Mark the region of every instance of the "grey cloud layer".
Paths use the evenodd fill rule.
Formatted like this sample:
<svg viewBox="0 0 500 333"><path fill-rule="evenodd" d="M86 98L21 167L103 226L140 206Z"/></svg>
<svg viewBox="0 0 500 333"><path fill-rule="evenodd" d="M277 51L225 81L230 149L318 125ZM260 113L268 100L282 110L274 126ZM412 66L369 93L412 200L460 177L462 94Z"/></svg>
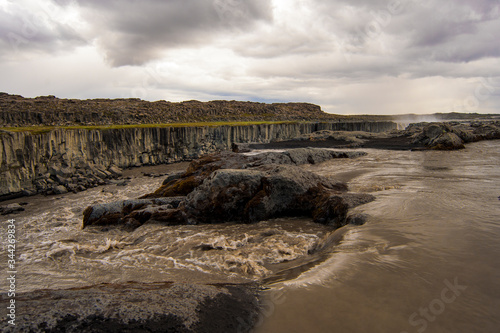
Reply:
<svg viewBox="0 0 500 333"><path fill-rule="evenodd" d="M237 0L176 0L164 1L154 0L144 1L130 0L120 1L116 0L100 1L95 0L85 1L81 0L80 4L83 9L84 16L94 26L99 44L104 50L110 63L115 66L128 65L140 65L151 60L159 58L164 51L176 47L194 45L202 45L211 41L214 35L248 28L257 20L271 20L270 1L266 0L249 1Z"/></svg>
<svg viewBox="0 0 500 333"><path fill-rule="evenodd" d="M296 27L292 25L280 26L273 21L272 0L172 0L168 1L156 0L53 0L54 4L62 7L78 3L81 16L91 27L91 33L77 32L71 27L57 23L48 16L42 19L19 5L10 13L0 10L0 41L4 54L10 45L25 51L38 50L52 52L60 48L68 50L77 45L96 41L112 66L139 65L161 58L164 52L178 47L207 45L220 36L231 34L235 36L232 45L225 45L244 57L257 58L271 58L297 54L302 55L335 52L342 52L356 55L373 54L369 46L376 40L386 37L395 40L394 44L390 45L399 60L411 61L420 60L451 62L471 61L483 58L500 56L500 46L496 33L500 28L500 3L496 0L375 0L315 0L300 3L304 8L290 8L301 12L305 8L309 11L310 25ZM258 21L267 23L268 30L253 30L252 25ZM397 11L392 13L390 7L397 2ZM36 33L27 37L34 28Z"/></svg>
<svg viewBox="0 0 500 333"><path fill-rule="evenodd" d="M10 59L17 57L25 53L40 52L57 53L63 50L71 49L76 46L86 44L86 40L70 26L60 23L53 19L46 8L38 7L31 7L22 1L14 3L12 1L7 9L0 9L0 57Z"/></svg>
<svg viewBox="0 0 500 333"><path fill-rule="evenodd" d="M190 99L198 97L206 100L235 95L239 99L309 101L331 107L332 112L368 112L367 106L379 104L380 112L399 112L399 105L407 105L406 101L412 98L424 109L439 105L438 111L449 111L448 105L458 98L460 102L469 94L473 94L479 78L492 78L497 88L488 98L489 108L500 107L500 44L497 39L500 28L500 0L168 0L19 0L0 2L0 60L8 59L21 73L28 63L43 53L48 56L39 59L66 58L66 68L55 61L52 68L40 68L40 76L51 77L56 70L60 75L57 87L64 86L63 92L73 91L77 98L83 89L78 84L65 82L92 72L87 79L89 97L104 89L110 97L129 96L131 91L141 90L145 99ZM42 82L37 91L54 92ZM163 70L151 77L151 69L161 65ZM400 97L386 96L385 91L396 91ZM43 67L40 62L31 64L34 68ZM9 87L13 84L4 79L4 86ZM71 14L64 20L64 11ZM20 87L27 84L19 80Z"/></svg>

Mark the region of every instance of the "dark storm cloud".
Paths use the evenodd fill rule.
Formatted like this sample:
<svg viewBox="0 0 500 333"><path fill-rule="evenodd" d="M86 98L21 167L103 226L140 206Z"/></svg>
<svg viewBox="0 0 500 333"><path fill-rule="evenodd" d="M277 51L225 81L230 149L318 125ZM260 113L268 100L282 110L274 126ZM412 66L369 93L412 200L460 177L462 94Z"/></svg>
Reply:
<svg viewBox="0 0 500 333"><path fill-rule="evenodd" d="M104 50L108 60L113 66L134 65L140 65L160 57L162 52L170 48L189 45L206 44L215 34L248 29L255 21L271 19L271 7L270 0L247 1L241 0L172 0L168 1L152 0L143 1L133 0L109 0L105 1L89 0L78 2L82 8L83 15L93 26L99 44Z"/></svg>
<svg viewBox="0 0 500 333"><path fill-rule="evenodd" d="M0 57L14 59L22 54L35 52L57 53L61 51L70 50L76 46L86 44L85 40L70 26L59 22L52 17L50 12L46 8L25 6L25 4L21 1L17 3L13 3L7 8L0 9Z"/></svg>

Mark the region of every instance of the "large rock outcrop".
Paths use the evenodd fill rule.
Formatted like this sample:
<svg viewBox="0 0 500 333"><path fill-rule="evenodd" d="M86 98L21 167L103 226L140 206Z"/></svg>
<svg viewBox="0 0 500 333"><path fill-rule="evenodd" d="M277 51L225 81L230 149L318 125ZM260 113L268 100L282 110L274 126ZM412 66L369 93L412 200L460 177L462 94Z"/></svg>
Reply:
<svg viewBox="0 0 500 333"><path fill-rule="evenodd" d="M338 152L321 149L306 149L302 148L279 153L271 152L250 156L227 152L208 156L193 161L184 174L176 174L166 179L161 187L153 193L145 195L143 199L88 207L84 213L83 226L112 224L128 227L136 227L148 222L157 222L167 224L188 224L234 222L251 223L282 216L311 216L315 222L339 227L346 224L348 209L375 199L371 195L348 193L346 184L313 173L298 167L298 165L319 163L334 158L356 157L365 154L361 152ZM175 201L174 205L169 200Z"/></svg>
<svg viewBox="0 0 500 333"><path fill-rule="evenodd" d="M126 284L105 284L65 290L40 290L29 293L17 293L15 307L15 326L8 323L9 315L0 319L0 331L7 333L46 332L85 333L162 332L194 333L199 332L248 332L258 316L259 307L256 285L204 285L184 283L162 283L144 284L131 282ZM4 309L10 306L7 296L0 298L0 304ZM240 322L244 320L245 326Z"/></svg>
<svg viewBox="0 0 500 333"><path fill-rule="evenodd" d="M403 132L411 138L413 144L422 145L428 149L437 150L452 150L465 148L464 144L484 140L500 139L500 122L479 122L467 124L450 122L451 123L423 123L411 125Z"/></svg>

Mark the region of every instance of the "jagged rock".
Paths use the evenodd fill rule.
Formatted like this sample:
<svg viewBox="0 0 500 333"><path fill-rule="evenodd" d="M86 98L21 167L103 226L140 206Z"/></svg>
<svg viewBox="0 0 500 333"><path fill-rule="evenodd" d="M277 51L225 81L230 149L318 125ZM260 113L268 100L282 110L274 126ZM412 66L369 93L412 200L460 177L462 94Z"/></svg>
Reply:
<svg viewBox="0 0 500 333"><path fill-rule="evenodd" d="M367 154L363 152L345 152L322 149L310 148L299 148L290 150L283 152L268 152L250 156L229 152L224 152L217 154L206 156L192 162L185 173L181 175L177 175L169 181L164 181L162 186L153 193L143 196L145 198L151 198L175 196L185 196L190 193L206 179L214 171L220 169L246 169L273 164L288 165L298 165L310 163L318 163L323 162L329 159L340 158L353 158Z"/></svg>
<svg viewBox="0 0 500 333"><path fill-rule="evenodd" d="M116 177L120 177L124 174L123 173L122 169L121 169L115 165L113 165L109 167L108 170L111 174L112 176Z"/></svg>
<svg viewBox="0 0 500 333"><path fill-rule="evenodd" d="M166 185L172 182L173 181L180 179L184 173L184 171L178 171L180 172L175 172L168 175L166 179L163 181L162 185Z"/></svg>
<svg viewBox="0 0 500 333"><path fill-rule="evenodd" d="M104 167L98 166L91 166L89 171L87 174L88 176L93 177L97 177L97 178L102 180L110 177L111 175L112 174L103 168Z"/></svg>
<svg viewBox="0 0 500 333"><path fill-rule="evenodd" d="M281 216L311 216L316 222L339 227L345 225L348 208L373 200L374 196L359 194L348 194L346 184L304 170L296 165L341 157L347 157L349 154L317 149L298 149L280 153L266 153L254 156L244 156L228 152L206 157L192 162L185 173L168 179L155 193L145 196L134 204L121 202L90 207L84 212L84 226L91 224L121 224L130 227L137 227L148 221L153 221L171 224L188 224L234 222L250 223ZM179 203L178 207L151 200L164 200L173 195L187 195ZM269 161L282 161L282 165L266 163Z"/></svg>
<svg viewBox="0 0 500 333"><path fill-rule="evenodd" d="M346 218L348 210L348 206L346 202L341 197L337 195L333 195L329 196L323 194L320 198L313 201L315 205L311 213L313 220L318 223L332 225L338 228L347 224Z"/></svg>
<svg viewBox="0 0 500 333"><path fill-rule="evenodd" d="M455 125L446 123L432 123L428 124L424 123L422 124L414 124L405 132L411 132L412 134L414 144L422 145L429 149L438 150L452 150L465 148L464 146L464 142L469 142L476 141L477 137L472 132L469 127L459 124Z"/></svg>
<svg viewBox="0 0 500 333"><path fill-rule="evenodd" d="M490 121L488 122L484 122L467 124L453 123L446 123L416 124L412 127L419 128L423 128L422 133L415 136L415 140L420 140L426 143L431 148L440 144L442 145L443 149L450 149L449 147L453 147L452 149L458 149L462 148L457 139L457 137L465 143L483 140L489 140L500 139L500 121ZM429 133L429 128L434 128L433 137ZM455 135L444 135L450 133ZM435 135L437 132L439 135ZM439 139L442 135L443 137ZM439 141L436 145L435 143Z"/></svg>
<svg viewBox="0 0 500 333"><path fill-rule="evenodd" d="M49 170L50 175L53 176L59 175L61 172L61 168L59 166L55 165L54 165L50 167Z"/></svg>
<svg viewBox="0 0 500 333"><path fill-rule="evenodd" d="M468 143L473 142L478 140L477 136L473 133L473 131L471 127L463 124L459 124L451 128L451 132L458 136L460 138L465 142L463 143Z"/></svg>
<svg viewBox="0 0 500 333"><path fill-rule="evenodd" d="M341 195L344 200L350 209L354 208L361 205L368 203L376 199L373 195L364 193L345 193Z"/></svg>
<svg viewBox="0 0 500 333"><path fill-rule="evenodd" d="M74 168L68 167L62 167L60 170L60 175L66 178L70 177L74 175L76 170Z"/></svg>
<svg viewBox="0 0 500 333"><path fill-rule="evenodd" d="M167 209L177 208L179 204L184 198L180 197L171 197L169 198L145 199L127 200L105 204L94 205L86 208L83 213L83 228L90 225L100 225L119 224L127 220L138 218L139 226L151 217L150 211L145 208L156 207L161 211ZM144 214L129 215L135 211L136 213L141 212Z"/></svg>
<svg viewBox="0 0 500 333"><path fill-rule="evenodd" d="M299 148L297 149L288 150L287 152L293 164L297 165L308 164L315 164L323 162L331 159L338 158L354 158L366 155L366 152L354 152L356 151L346 152L334 151L322 149L306 148Z"/></svg>
<svg viewBox="0 0 500 333"><path fill-rule="evenodd" d="M249 152L251 151L250 147L249 147L251 143L239 143L233 142L231 146L231 150L236 153L242 153Z"/></svg>
<svg viewBox="0 0 500 333"><path fill-rule="evenodd" d="M226 170L217 170L199 186L189 194L186 201L182 204L184 211L189 213L189 218L195 223L217 223L234 220L235 221L247 220L249 222L254 222L249 220L248 203L263 189L264 173L256 170Z"/></svg>
<svg viewBox="0 0 500 333"><path fill-rule="evenodd" d="M357 213L358 214L353 214L348 216L347 218L347 222L348 224L357 225L361 225L365 224L368 218L368 216L367 214L363 214Z"/></svg>
<svg viewBox="0 0 500 333"><path fill-rule="evenodd" d="M258 318L259 305L256 286L252 284L222 284L212 285L184 283L140 283L130 282L121 284L102 284L81 288L50 290L46 289L23 293L16 292L16 296L20 301L16 301L16 325L12 326L5 320L0 321L0 331L16 333L27 332L64 332L68 333L129 332L247 332ZM8 301L8 297L2 295L2 306Z"/></svg>
<svg viewBox="0 0 500 333"><path fill-rule="evenodd" d="M55 180L58 184L63 185L67 184L68 183L68 179L62 176L62 175L57 174L54 176L52 176L53 180Z"/></svg>
<svg viewBox="0 0 500 333"><path fill-rule="evenodd" d="M52 191L53 191L54 194L63 194L68 193L68 191L65 186L59 185L55 187L54 187Z"/></svg>
<svg viewBox="0 0 500 333"><path fill-rule="evenodd" d="M67 183L66 188L69 192L74 192L74 193L78 192L78 188L77 185L72 184L68 184Z"/></svg>
<svg viewBox="0 0 500 333"><path fill-rule="evenodd" d="M481 140L485 140L500 139L500 122L496 121L487 121L489 122L473 123L469 124L456 122L438 123L420 123L410 124L405 130L394 130L384 133L373 133L350 131L349 132L341 131L322 130L315 132L302 135L292 140L277 142L270 144L252 144L250 147L254 149L267 149L271 148L280 149L284 149L313 146L320 147L335 147L339 148L350 147L360 147L386 149L407 150L415 150L438 149L447 150L464 148L464 144Z"/></svg>
<svg viewBox="0 0 500 333"><path fill-rule="evenodd" d="M470 125L474 128L473 131L474 135L476 135L477 140L491 140L500 139L500 122L497 122L493 123L478 123Z"/></svg>
<svg viewBox="0 0 500 333"><path fill-rule="evenodd" d="M445 124L439 123L432 123L427 126L424 127L422 133L425 138L427 138L431 140L436 138L440 136L451 129L450 127Z"/></svg>
<svg viewBox="0 0 500 333"><path fill-rule="evenodd" d="M452 150L461 149L465 148L463 140L455 134L451 132L446 132L431 140L428 145L429 148L435 150Z"/></svg>
<svg viewBox="0 0 500 333"><path fill-rule="evenodd" d="M48 186L47 179L43 179L43 178L41 179L36 179L33 183L37 191L37 192L41 193L45 192L48 188Z"/></svg>
<svg viewBox="0 0 500 333"><path fill-rule="evenodd" d="M22 211L26 210L18 203L13 203L4 206L0 206L0 215L6 215Z"/></svg>
<svg viewBox="0 0 500 333"><path fill-rule="evenodd" d="M22 193L23 196L33 196L37 194L37 191L35 190L23 190Z"/></svg>

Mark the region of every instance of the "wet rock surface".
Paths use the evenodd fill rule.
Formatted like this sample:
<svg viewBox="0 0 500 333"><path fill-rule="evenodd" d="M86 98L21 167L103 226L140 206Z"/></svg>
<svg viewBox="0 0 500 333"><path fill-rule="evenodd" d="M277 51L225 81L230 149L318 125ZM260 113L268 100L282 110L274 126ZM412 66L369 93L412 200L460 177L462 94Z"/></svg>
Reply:
<svg viewBox="0 0 500 333"><path fill-rule="evenodd" d="M128 227L132 228L142 225L143 223L159 214L164 214L178 208L179 204L184 200L184 197L171 197L167 198L147 199L127 200L105 204L90 206L83 212L84 216L84 222L83 227L89 224L96 225L107 225L119 222Z"/></svg>
<svg viewBox="0 0 500 333"><path fill-rule="evenodd" d="M10 204L0 206L0 215L7 215L23 211L25 210L22 206L24 205L17 203L12 203Z"/></svg>
<svg viewBox="0 0 500 333"><path fill-rule="evenodd" d="M319 163L334 158L352 158L365 154L361 152L340 152L322 149L308 149L302 148L283 152L269 152L251 156L227 152L212 155L193 161L185 172L169 176L158 190L136 201L121 202L88 207L84 213L83 226L98 225L113 225L132 227L137 227L147 222L158 222L168 224L189 224L230 222L253 223L267 219L285 216L310 216L316 222L337 227L345 225L348 209L373 200L372 195L347 193L347 185L299 168L298 165Z"/></svg>
<svg viewBox="0 0 500 333"><path fill-rule="evenodd" d="M7 323L7 317L0 319L0 331L5 332L56 332L80 333L156 332L247 332L240 327L243 320L251 323L243 328L251 328L252 320L256 319L258 311L257 287L253 285L205 285L178 283L162 283L150 284L129 283L125 284L105 284L84 288L64 290L42 290L16 295L16 327ZM2 296L1 305L7 307L8 298Z"/></svg>

